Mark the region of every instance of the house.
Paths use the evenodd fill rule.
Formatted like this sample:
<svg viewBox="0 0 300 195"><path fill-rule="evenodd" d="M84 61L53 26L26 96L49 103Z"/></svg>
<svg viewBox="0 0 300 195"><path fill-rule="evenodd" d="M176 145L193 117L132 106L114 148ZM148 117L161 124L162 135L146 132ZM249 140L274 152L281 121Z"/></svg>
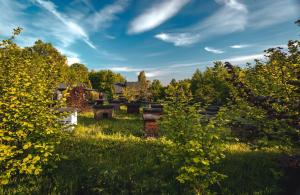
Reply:
<svg viewBox="0 0 300 195"><path fill-rule="evenodd" d="M126 88L138 88L139 84L138 82L127 82L127 81L123 83L115 83L114 86L114 91L117 96L119 96L123 95L125 87Z"/></svg>

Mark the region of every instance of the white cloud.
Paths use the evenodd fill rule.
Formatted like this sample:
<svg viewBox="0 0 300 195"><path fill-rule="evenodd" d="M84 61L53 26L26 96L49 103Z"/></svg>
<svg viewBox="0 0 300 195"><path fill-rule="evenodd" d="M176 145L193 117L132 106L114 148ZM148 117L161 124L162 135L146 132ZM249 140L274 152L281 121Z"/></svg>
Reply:
<svg viewBox="0 0 300 195"><path fill-rule="evenodd" d="M154 5L148 9L143 13L137 17L130 23L128 33L131 34L136 34L144 32L152 29L160 25L178 13L186 4L190 2L190 0L163 0L163 2L159 1L159 3Z"/></svg>
<svg viewBox="0 0 300 195"><path fill-rule="evenodd" d="M253 61L255 59L263 59L265 58L264 54L251 54L251 55L235 56L221 60L219 60L224 62L227 61L231 63L243 64L244 63Z"/></svg>
<svg viewBox="0 0 300 195"><path fill-rule="evenodd" d="M11 36L12 32L13 29L17 27L23 27L26 25L26 21L23 19L27 16L23 13L23 10L27 8L27 5L25 3L21 3L17 1L14 1L0 0L0 12L2 13L0 19L0 37L1 35L6 37Z"/></svg>
<svg viewBox="0 0 300 195"><path fill-rule="evenodd" d="M200 35L198 34L194 35L190 33L183 33L175 34L159 33L161 34L156 34L155 37L156 38L163 41L167 42L172 43L176 46L187 46L192 44L196 42L197 42L200 37Z"/></svg>
<svg viewBox="0 0 300 195"><path fill-rule="evenodd" d="M162 76L170 74L170 72L166 71L158 70L156 71L146 71L145 73L146 77L150 78Z"/></svg>
<svg viewBox="0 0 300 195"><path fill-rule="evenodd" d="M68 57L67 60L68 65L71 65L75 63L80 63L80 59L76 57Z"/></svg>
<svg viewBox="0 0 300 195"><path fill-rule="evenodd" d="M69 19L64 15L57 11L56 6L55 4L50 1L44 0L33 0L33 2L52 13L58 20L64 24L67 28L68 33L64 36L69 36L69 37L73 36L74 39L82 39L85 43L91 47L91 48L96 49L96 48L92 42L90 41L89 37L83 28L73 21Z"/></svg>
<svg viewBox="0 0 300 195"><path fill-rule="evenodd" d="M112 22L112 21L116 19L116 14L118 14L124 11L128 4L128 0L119 0L114 3L107 6L87 18L88 23L89 23L91 28L96 31L110 26Z"/></svg>
<svg viewBox="0 0 300 195"><path fill-rule="evenodd" d="M58 51L67 57L67 61L68 65L72 65L74 63L82 63L82 60L80 58L79 54L78 54L74 52L63 48L57 47L56 47Z"/></svg>
<svg viewBox="0 0 300 195"><path fill-rule="evenodd" d="M287 21L296 20L299 16L300 8L300 4L298 0L283 0L285 1L279 0L266 0L262 1L258 1L257 5L253 10L250 16L249 17L249 26L253 28L264 28L273 25L281 23Z"/></svg>
<svg viewBox="0 0 300 195"><path fill-rule="evenodd" d="M118 67L111 67L107 68L113 71L120 72L131 72L142 71L142 69L133 68L125 66L120 66Z"/></svg>
<svg viewBox="0 0 300 195"><path fill-rule="evenodd" d="M155 57L164 55L170 52L168 51L160 51L162 52L157 52L146 54L145 57Z"/></svg>
<svg viewBox="0 0 300 195"><path fill-rule="evenodd" d="M205 47L204 49L209 52L216 54L220 54L224 53L224 51L219 49L217 49L210 47Z"/></svg>
<svg viewBox="0 0 300 195"><path fill-rule="evenodd" d="M250 47L250 45L246 44L238 44L229 46L231 48L236 49L240 49Z"/></svg>
<svg viewBox="0 0 300 195"><path fill-rule="evenodd" d="M161 33L155 36L157 38L163 41L172 43L176 46L184 46L193 44L207 38L214 36L226 34L244 30L246 26L247 22L247 17L248 11L246 5L241 3L236 0L220 0L216 1L223 4L223 6L213 14L199 23L193 26L180 30L180 32L165 33Z"/></svg>

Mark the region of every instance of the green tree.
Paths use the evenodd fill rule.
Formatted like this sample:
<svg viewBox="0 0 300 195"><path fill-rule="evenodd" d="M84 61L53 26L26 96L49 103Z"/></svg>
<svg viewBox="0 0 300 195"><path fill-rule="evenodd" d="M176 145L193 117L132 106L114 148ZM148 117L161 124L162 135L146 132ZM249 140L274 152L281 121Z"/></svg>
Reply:
<svg viewBox="0 0 300 195"><path fill-rule="evenodd" d="M91 85L89 79L89 72L87 67L83 64L77 63L75 63L70 66L70 68L69 83L74 86L79 85L83 85L87 87L91 87Z"/></svg>
<svg viewBox="0 0 300 195"><path fill-rule="evenodd" d="M221 62L215 62L215 63L214 67L208 68L202 73L197 69L193 75L192 79L191 80L191 90L194 97L202 99L206 104L224 104L227 102L227 98L229 98L230 92L230 87L226 81L228 74L224 66Z"/></svg>
<svg viewBox="0 0 300 195"><path fill-rule="evenodd" d="M102 70L98 71L91 71L89 74L89 79L91 83L92 87L100 92L104 92L108 97L113 97L114 93L114 84L120 82L125 82L125 79L121 74L112 72L111 70Z"/></svg>
<svg viewBox="0 0 300 195"><path fill-rule="evenodd" d="M22 48L18 46L13 42L16 35L20 33L20 29L17 29L11 40L5 40L0 43L0 170L0 185L15 181L24 175L37 175L41 173L42 169L56 158L55 147L59 140L58 137L59 133L62 129L62 125L58 122L61 116L57 111L63 102L63 99L59 102L53 100L54 91L58 84L65 79L64 75L61 71L65 68L66 62L65 57L59 54L59 52L49 44L37 41L33 47Z"/></svg>
<svg viewBox="0 0 300 195"><path fill-rule="evenodd" d="M163 93L165 92L163 91L164 89L160 81L158 80L153 80L149 88L150 89L151 97L154 101L162 100L164 95Z"/></svg>
<svg viewBox="0 0 300 195"><path fill-rule="evenodd" d="M191 79L191 92L194 94L196 94L196 92L201 86L203 82L203 76L200 70L198 69L197 68Z"/></svg>
<svg viewBox="0 0 300 195"><path fill-rule="evenodd" d="M160 126L163 136L170 142L172 147L166 149L167 155L163 156L163 159L171 164L177 171L176 180L182 185L184 189L193 190L183 192L183 194L208 194L208 187L220 181L224 176L212 170L212 167L220 161L224 156L221 146L222 141L219 137L213 121L208 124L202 124L198 121L201 117L198 112L198 106L190 106L180 98L176 98L171 101L168 104L164 109L165 114Z"/></svg>
<svg viewBox="0 0 300 195"><path fill-rule="evenodd" d="M229 80L233 89L231 95L232 99L231 104L228 108L225 115L229 118L223 120L228 122L229 126L236 130L238 135L245 141L250 143L257 147L273 145L287 145L300 138L299 113L300 101L299 88L300 84L299 80L300 76L300 41L289 41L287 52L280 48L271 48L266 51L266 55L267 59L263 61L257 60L253 66L249 66L243 69L234 67L229 63L226 64L228 71L231 75Z"/></svg>
<svg viewBox="0 0 300 195"><path fill-rule="evenodd" d="M148 99L148 95L150 94L148 94L149 82L147 80L146 75L144 71L141 71L138 76L138 81L139 93L139 97L142 99Z"/></svg>

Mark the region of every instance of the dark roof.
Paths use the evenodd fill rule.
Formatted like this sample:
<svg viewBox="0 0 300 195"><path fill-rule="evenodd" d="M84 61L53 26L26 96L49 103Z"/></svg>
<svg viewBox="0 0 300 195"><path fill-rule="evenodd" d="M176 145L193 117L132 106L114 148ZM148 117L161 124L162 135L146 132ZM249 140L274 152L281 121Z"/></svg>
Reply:
<svg viewBox="0 0 300 195"><path fill-rule="evenodd" d="M123 88L128 87L137 87L139 83L137 82L126 82L122 83L115 83L114 85L115 93L118 94L122 94L123 92Z"/></svg>
<svg viewBox="0 0 300 195"><path fill-rule="evenodd" d="M126 82L125 85L127 87L136 87L140 84L137 82Z"/></svg>

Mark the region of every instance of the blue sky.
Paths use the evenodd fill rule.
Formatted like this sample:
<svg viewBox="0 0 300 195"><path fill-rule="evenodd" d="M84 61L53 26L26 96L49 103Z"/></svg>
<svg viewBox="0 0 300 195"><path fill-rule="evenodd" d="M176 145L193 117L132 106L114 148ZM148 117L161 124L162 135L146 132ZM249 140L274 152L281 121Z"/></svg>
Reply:
<svg viewBox="0 0 300 195"><path fill-rule="evenodd" d="M68 57L69 63L78 62L84 63L91 70L109 69L122 73L129 81L136 80L138 71L145 70L149 79L159 79L165 83L169 82L172 78L183 79L191 76L196 68L203 69L218 60L227 61L241 65L251 61L255 58L262 58L264 49L277 46L284 46L291 39L299 39L299 28L294 23L300 16L300 0L72 0L0 0L0 37L5 38L9 36L13 28L19 26L25 29L18 39L18 43L23 46L28 46L33 44L35 40L40 39L51 43Z"/></svg>

